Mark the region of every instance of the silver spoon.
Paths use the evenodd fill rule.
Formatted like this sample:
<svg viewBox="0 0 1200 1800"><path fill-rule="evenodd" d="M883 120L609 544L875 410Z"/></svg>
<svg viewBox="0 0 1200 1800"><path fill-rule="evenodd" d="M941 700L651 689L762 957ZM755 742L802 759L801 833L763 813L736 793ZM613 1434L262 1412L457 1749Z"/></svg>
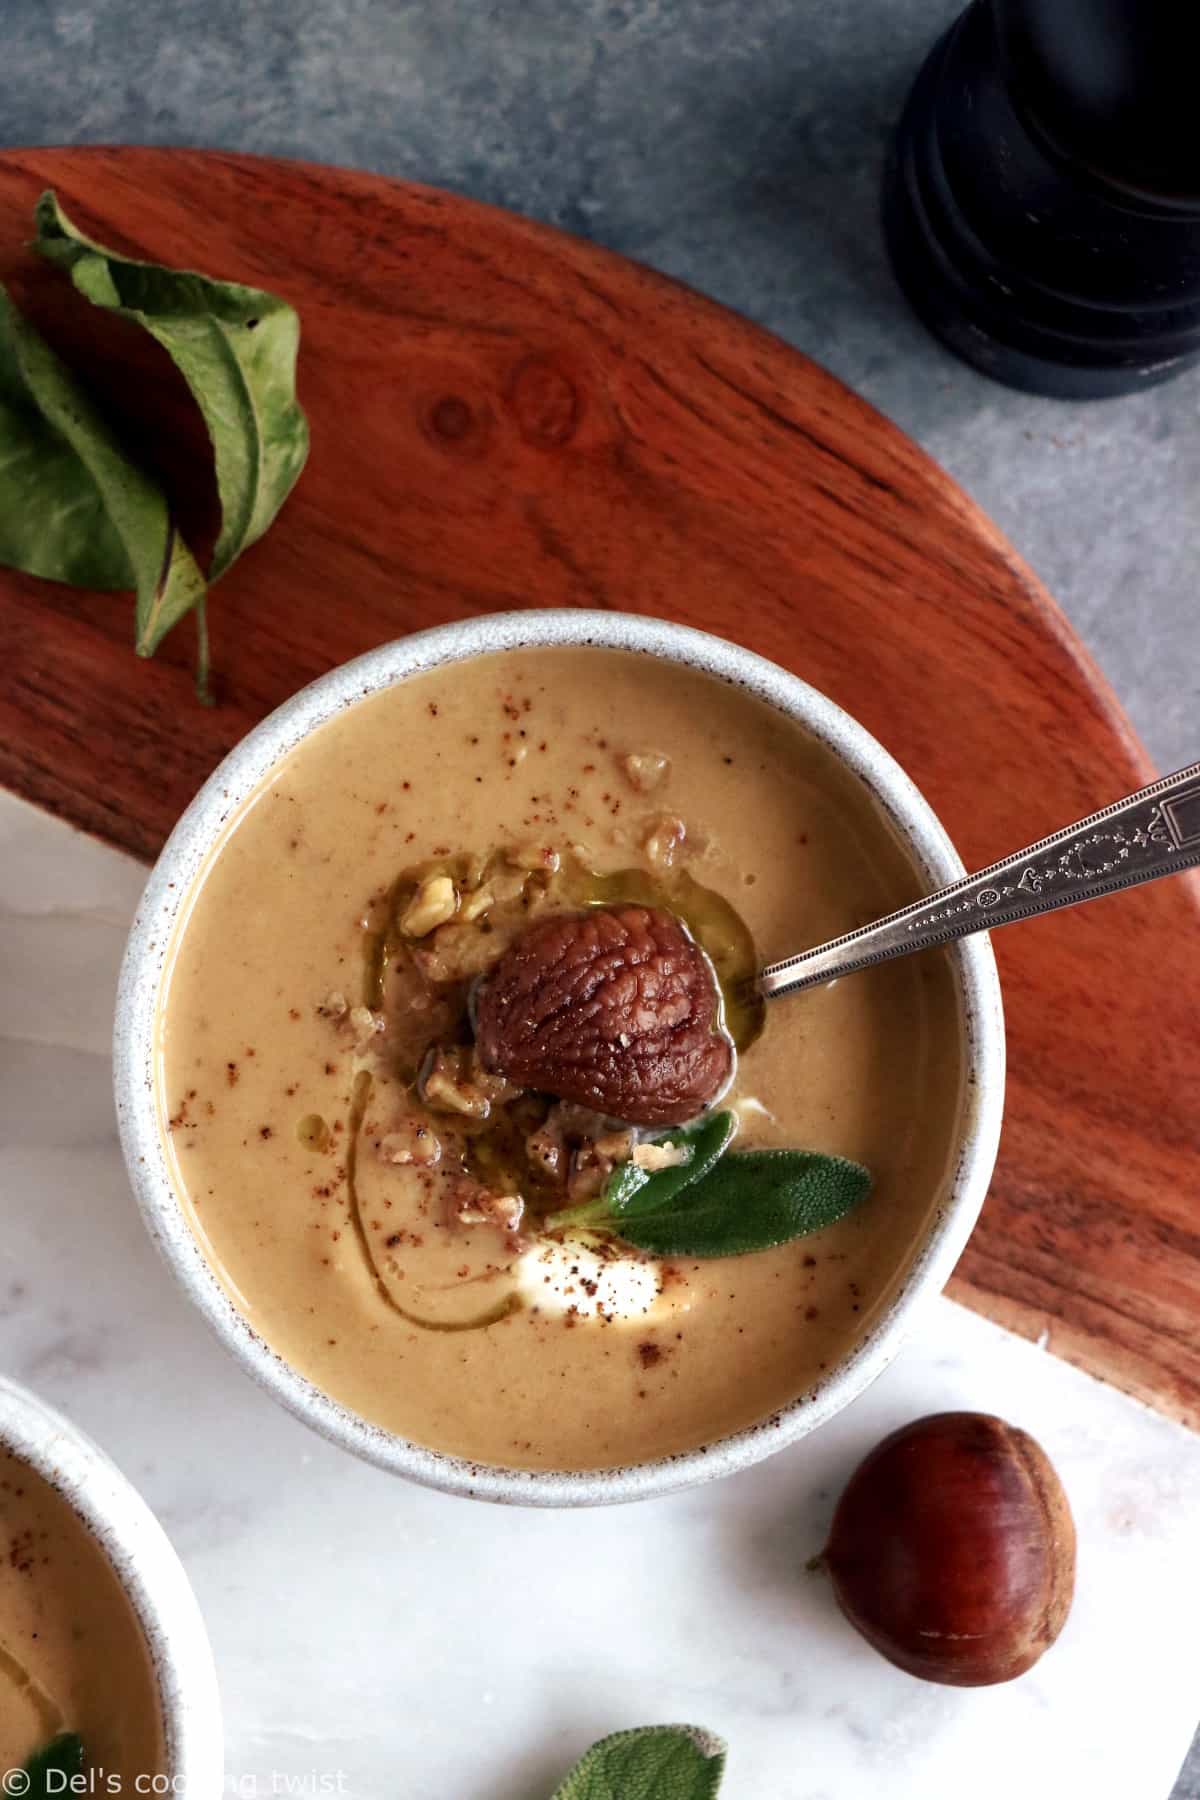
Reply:
<svg viewBox="0 0 1200 1800"><path fill-rule="evenodd" d="M815 986L883 961L1179 872L1200 864L1200 763L1195 763L1020 851L870 924L816 947L767 966L758 976L757 988L767 998Z"/></svg>

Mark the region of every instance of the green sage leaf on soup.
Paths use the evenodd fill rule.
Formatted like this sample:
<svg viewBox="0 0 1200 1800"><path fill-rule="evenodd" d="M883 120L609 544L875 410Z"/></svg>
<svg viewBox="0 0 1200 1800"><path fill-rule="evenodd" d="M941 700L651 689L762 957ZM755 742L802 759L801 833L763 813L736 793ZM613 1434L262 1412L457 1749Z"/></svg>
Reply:
<svg viewBox="0 0 1200 1800"><path fill-rule="evenodd" d="M28 1777L28 1785L13 1785L10 1774L8 1788L13 1794L20 1793L30 1800L47 1800L50 1795L60 1796L78 1790L72 1789L70 1778L82 1776L84 1769L84 1747L80 1738L72 1732L59 1732L24 1763L22 1772Z"/></svg>
<svg viewBox="0 0 1200 1800"><path fill-rule="evenodd" d="M168 630L204 598L205 579L175 528L161 487L126 456L122 446L75 378L0 287L0 561L36 576L102 589L136 588L136 649L149 656Z"/></svg>
<svg viewBox="0 0 1200 1800"><path fill-rule="evenodd" d="M599 1741L585 1755L552 1796L552 1800L713 1800L720 1788L727 1749L722 1740L701 1728L688 1726L658 1726L622 1731Z"/></svg>
<svg viewBox="0 0 1200 1800"><path fill-rule="evenodd" d="M208 578L215 582L271 525L304 467L310 442L306 418L297 400L295 376L300 330L297 312L279 297L260 289L122 256L89 238L69 219L51 191L38 201L36 247L51 261L68 272L77 290L93 303L144 327L171 356L200 408L212 446L222 521Z"/></svg>
<svg viewBox="0 0 1200 1800"><path fill-rule="evenodd" d="M621 1237L635 1247L657 1255L705 1258L738 1255L766 1249L827 1228L856 1208L868 1195L872 1178L865 1168L844 1158L800 1150L761 1150L735 1153L721 1158L704 1176L675 1194L667 1203L642 1211L635 1196L614 1227Z"/></svg>

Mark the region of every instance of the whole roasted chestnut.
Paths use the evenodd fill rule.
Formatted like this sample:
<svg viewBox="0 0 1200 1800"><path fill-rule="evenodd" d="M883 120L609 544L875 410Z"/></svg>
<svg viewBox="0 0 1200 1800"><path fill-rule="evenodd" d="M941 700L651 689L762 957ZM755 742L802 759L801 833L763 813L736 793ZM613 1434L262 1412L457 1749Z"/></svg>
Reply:
<svg viewBox="0 0 1200 1800"><path fill-rule="evenodd" d="M1046 1454L1028 1434L989 1414L950 1412L922 1418L887 1437L858 1465L838 1504L824 1558L845 1617L887 1658L916 1677L956 1686L980 1686L1008 1681L1028 1671L1060 1634L1074 1591L1075 1529L1065 1492Z"/></svg>
<svg viewBox="0 0 1200 1800"><path fill-rule="evenodd" d="M528 928L504 953L482 983L476 998L476 1040L482 1067L509 1080L633 1124L660 1127L691 1121L728 1086L734 1063L733 1044L721 1025L721 1001L712 965L681 921L664 909L626 904L577 914L552 915Z"/></svg>

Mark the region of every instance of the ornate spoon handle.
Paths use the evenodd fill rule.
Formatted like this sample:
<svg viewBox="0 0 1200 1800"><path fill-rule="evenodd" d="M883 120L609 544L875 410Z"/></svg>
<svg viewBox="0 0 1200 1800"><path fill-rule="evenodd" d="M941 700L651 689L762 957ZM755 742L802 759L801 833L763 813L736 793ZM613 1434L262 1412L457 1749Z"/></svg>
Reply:
<svg viewBox="0 0 1200 1800"><path fill-rule="evenodd" d="M1195 763L1006 858L872 924L768 966L759 974L759 989L766 998L797 991L891 958L1094 898L1200 864L1200 763Z"/></svg>

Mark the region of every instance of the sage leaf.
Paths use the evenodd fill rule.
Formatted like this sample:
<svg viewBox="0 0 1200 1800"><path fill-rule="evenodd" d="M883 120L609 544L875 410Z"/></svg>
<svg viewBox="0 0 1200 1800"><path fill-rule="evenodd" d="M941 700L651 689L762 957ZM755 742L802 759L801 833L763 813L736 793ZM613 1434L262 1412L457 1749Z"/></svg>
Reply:
<svg viewBox="0 0 1200 1800"><path fill-rule="evenodd" d="M590 1208L573 1209L579 1211L592 1210L597 1220L609 1220L651 1181L651 1172L631 1160L618 1165L609 1178L597 1202ZM689 1146L687 1160L670 1171L686 1179L690 1172L693 1154Z"/></svg>
<svg viewBox="0 0 1200 1800"><path fill-rule="evenodd" d="M205 596L204 577L175 529L162 489L126 456L115 436L69 371L0 287L0 560L38 576L99 588L137 588L136 649L148 656L168 630Z"/></svg>
<svg viewBox="0 0 1200 1800"><path fill-rule="evenodd" d="M84 1768L84 1747L79 1737L73 1733L62 1732L57 1734L26 1761L22 1771L28 1778L27 1785L14 1785L11 1771L5 1783L6 1791L26 1796L28 1800L45 1800L52 1795L59 1796L73 1791L69 1778L82 1776Z"/></svg>
<svg viewBox="0 0 1200 1800"><path fill-rule="evenodd" d="M720 1788L727 1749L722 1740L701 1728L686 1726L658 1726L622 1731L599 1741L585 1755L552 1796L552 1800L713 1800Z"/></svg>
<svg viewBox="0 0 1200 1800"><path fill-rule="evenodd" d="M94 304L141 325L167 352L183 376L202 413L213 450L222 521L208 578L215 582L243 552L268 530L304 467L309 441L307 421L296 397L295 374L300 332L297 312L277 296L260 289L124 257L83 234L66 215L53 192L44 193L36 206L37 250L68 273L76 289Z"/></svg>
<svg viewBox="0 0 1200 1800"><path fill-rule="evenodd" d="M594 1228L620 1231L619 1221L635 1204L639 1216L669 1203L680 1190L704 1176L724 1153L737 1130L737 1115L728 1111L709 1116L656 1137L654 1143L687 1150L687 1161L654 1171L643 1169L631 1160L617 1166L598 1199L550 1216L546 1222L548 1229Z"/></svg>
<svg viewBox="0 0 1200 1800"><path fill-rule="evenodd" d="M844 1158L803 1150L762 1150L729 1154L664 1204L642 1210L635 1195L613 1227L632 1246L658 1255L709 1258L756 1252L820 1230L838 1221L866 1198L872 1181L867 1169Z"/></svg>
<svg viewBox="0 0 1200 1800"><path fill-rule="evenodd" d="M133 588L133 574L121 540L108 515L101 492L84 459L51 424L38 403L23 365L19 315L0 287L0 562L40 577L103 589Z"/></svg>

